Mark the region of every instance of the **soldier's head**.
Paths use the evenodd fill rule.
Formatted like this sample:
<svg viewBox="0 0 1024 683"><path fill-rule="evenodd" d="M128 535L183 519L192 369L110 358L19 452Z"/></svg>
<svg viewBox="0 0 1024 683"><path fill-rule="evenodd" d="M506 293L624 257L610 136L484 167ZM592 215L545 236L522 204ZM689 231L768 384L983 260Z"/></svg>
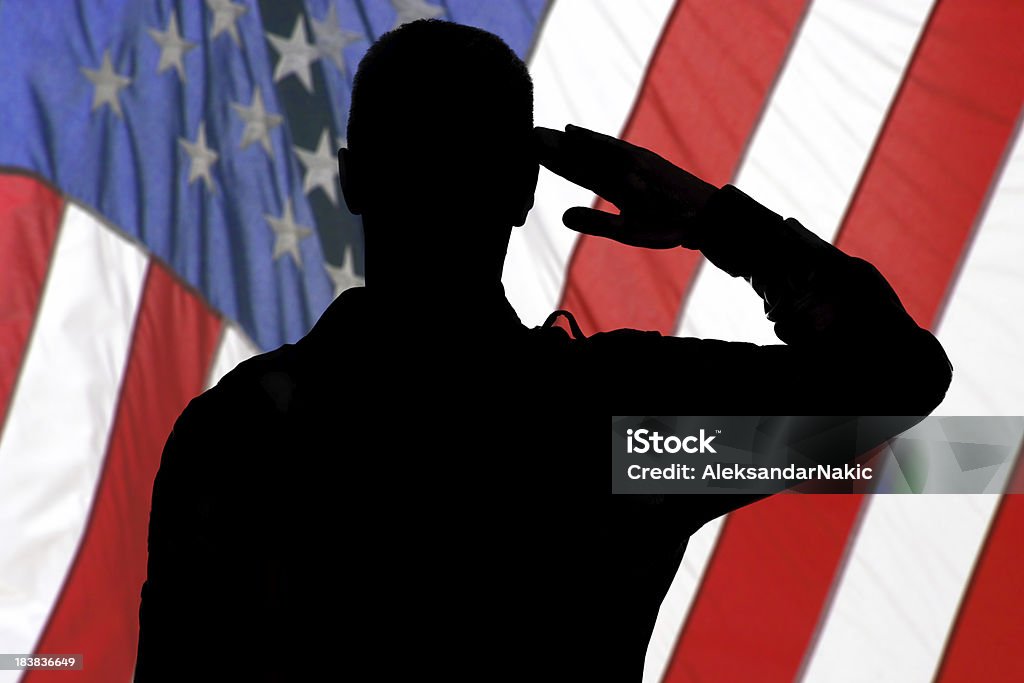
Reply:
<svg viewBox="0 0 1024 683"><path fill-rule="evenodd" d="M476 28L434 20L420 20L402 26L382 36L365 54L354 77L347 133L348 148L339 152L342 186L349 209L363 216L366 234L368 277L371 281L382 271L400 267L409 270L430 269L434 276L462 279L500 272L511 228L522 225L532 205L538 169L532 150L533 106L532 82L525 65L499 37Z"/></svg>

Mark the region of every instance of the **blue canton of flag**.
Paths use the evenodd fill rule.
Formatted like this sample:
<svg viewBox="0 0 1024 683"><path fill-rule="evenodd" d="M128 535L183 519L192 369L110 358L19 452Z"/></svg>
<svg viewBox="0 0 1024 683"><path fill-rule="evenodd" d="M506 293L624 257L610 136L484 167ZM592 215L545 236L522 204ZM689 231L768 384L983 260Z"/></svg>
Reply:
<svg viewBox="0 0 1024 683"><path fill-rule="evenodd" d="M81 2L73 12L64 3L4 2L0 30L4 53L4 77L0 85L5 124L0 143L0 165L33 171L143 245L204 296L213 308L240 325L260 349L269 349L301 337L338 292L362 281L362 240L356 219L346 213L337 184L336 150L342 146L353 73L363 53L378 35L406 21L435 17L477 25L503 36L521 56L528 49L545 2L483 3L467 0L436 3L422 0L270 2L207 0L200 2ZM309 131L311 107L321 129ZM323 200L329 210L315 211L316 201Z"/></svg>

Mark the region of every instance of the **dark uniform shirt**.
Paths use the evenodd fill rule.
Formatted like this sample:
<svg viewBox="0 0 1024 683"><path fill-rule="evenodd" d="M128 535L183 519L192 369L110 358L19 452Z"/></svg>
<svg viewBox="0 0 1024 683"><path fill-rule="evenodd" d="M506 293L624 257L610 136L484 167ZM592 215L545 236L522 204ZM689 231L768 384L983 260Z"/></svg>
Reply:
<svg viewBox="0 0 1024 683"><path fill-rule="evenodd" d="M525 328L499 290L493 306L426 329L404 329L401 311L381 310L364 287L344 292L303 340L244 362L184 410L167 442L153 492L147 581L143 587L137 680L297 680L310 671L330 680L352 677L455 680L639 680L654 619L691 534L708 520L753 499L727 496L612 496L608 471L607 419L611 414L792 415L926 415L942 400L952 368L934 337L914 323L879 272L727 186L716 193L700 217L702 253L718 267L751 283L783 343L775 346L663 336L656 332L618 330L583 338L553 326Z"/></svg>

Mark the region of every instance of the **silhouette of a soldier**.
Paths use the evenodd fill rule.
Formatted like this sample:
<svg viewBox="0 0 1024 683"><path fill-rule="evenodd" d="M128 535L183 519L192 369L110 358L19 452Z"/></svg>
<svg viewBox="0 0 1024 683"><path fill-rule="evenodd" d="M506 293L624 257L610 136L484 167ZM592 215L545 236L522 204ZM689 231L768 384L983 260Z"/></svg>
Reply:
<svg viewBox="0 0 1024 683"><path fill-rule="evenodd" d="M934 337L914 323L877 269L842 252L730 186L716 188L648 151L583 129L533 129L531 81L524 63L497 37L477 29L435 21L416 21L385 35L366 52L353 84L347 148L339 157L345 201L364 220L367 286L343 292L304 339L244 362L184 410L167 442L154 490L136 680L297 680L304 671L388 679L639 681L653 622L691 534L707 521L754 499L734 496L611 496L607 472L606 418L613 413L816 415L926 415L939 403L950 380L950 365ZM750 281L783 343L775 346L665 337L655 332L620 330L586 336L550 325L527 329L505 298L500 278L509 238L531 209L539 163L615 203L622 213L613 216L577 206L563 216L567 227L641 248L697 248L717 267Z"/></svg>

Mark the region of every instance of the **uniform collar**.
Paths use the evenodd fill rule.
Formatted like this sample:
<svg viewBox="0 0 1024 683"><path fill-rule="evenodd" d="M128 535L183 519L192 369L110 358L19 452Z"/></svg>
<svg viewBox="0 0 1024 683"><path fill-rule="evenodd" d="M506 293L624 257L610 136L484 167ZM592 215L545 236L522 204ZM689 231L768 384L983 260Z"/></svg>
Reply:
<svg viewBox="0 0 1024 683"><path fill-rule="evenodd" d="M410 331L409 322L418 316L410 315L407 307L404 313L401 304L376 305L372 293L365 287L353 287L342 292L330 305L307 336L339 339L351 332L354 326L363 329L377 329L392 330L396 334ZM455 312L445 314L448 319L437 318L434 328L447 330L462 329L474 335L510 335L519 334L527 330L505 295L503 286L498 284L492 295L482 299L477 297L461 306L450 298L444 299L446 310ZM424 326L416 324L417 329Z"/></svg>

